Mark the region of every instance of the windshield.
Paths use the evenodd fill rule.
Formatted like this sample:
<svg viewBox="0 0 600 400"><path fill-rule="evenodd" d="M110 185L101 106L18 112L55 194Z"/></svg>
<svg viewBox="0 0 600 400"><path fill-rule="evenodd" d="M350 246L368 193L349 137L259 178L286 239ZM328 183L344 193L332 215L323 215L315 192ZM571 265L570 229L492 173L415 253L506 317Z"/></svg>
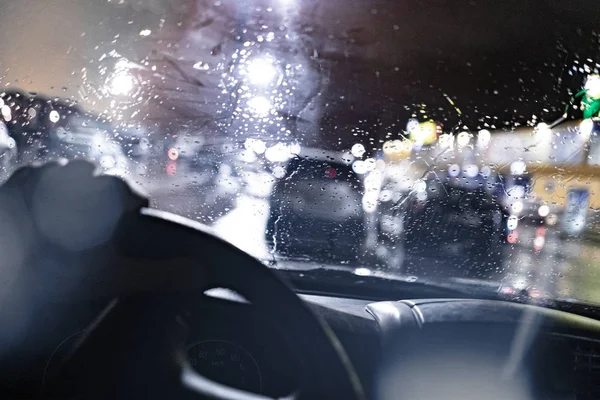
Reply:
<svg viewBox="0 0 600 400"><path fill-rule="evenodd" d="M597 28L600 7L592 1L527 1L259 0L245 1L223 0L28 0L7 4L0 16L0 164L3 181L18 167L40 161L83 158L94 162L102 172L124 177L147 192L151 206L211 225L219 235L274 267L305 269L307 275L326 268L345 269L358 278L368 275L469 286L483 283L505 297L527 293L531 298L562 299L600 305L600 37Z"/></svg>

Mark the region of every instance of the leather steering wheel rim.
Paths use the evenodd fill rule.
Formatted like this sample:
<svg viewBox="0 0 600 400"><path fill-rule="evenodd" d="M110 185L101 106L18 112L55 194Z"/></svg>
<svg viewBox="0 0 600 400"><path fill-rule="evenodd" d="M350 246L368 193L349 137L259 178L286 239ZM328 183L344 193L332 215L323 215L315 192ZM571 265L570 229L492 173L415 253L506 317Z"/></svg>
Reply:
<svg viewBox="0 0 600 400"><path fill-rule="evenodd" d="M178 295L193 292L200 294L213 287L224 287L237 291L253 305L278 320L287 321L286 325L301 329L302 334L298 335L300 350L305 358L304 364L310 366L311 388L296 393L298 398L327 398L364 399L364 394L360 382L345 352L326 322L312 312L296 294L269 268L231 244L219 238L203 225L179 216L146 208L124 215L112 240L104 246L78 255L77 260L93 260L94 282L90 296L111 294L121 300L97 320L87 336L71 356L57 382L48 392L50 399L55 396L62 398L72 389L74 381L80 381L79 389L90 384L88 373L98 374L97 368L86 369L86 362L105 366L111 362L104 348L106 340L113 340L119 335L128 314L144 304L157 305L150 300L148 304L148 295L160 304L163 296L168 300ZM178 376L173 375L170 385L177 380L194 398L202 397L220 399L263 400L267 397L234 389L209 380L192 372L182 356L182 341L172 347L179 356L166 362L175 362L167 375L178 369ZM118 397L117 388L104 387L103 393ZM87 398L100 394L95 388L85 394ZM164 316L174 317L174 309L167 307ZM157 366L143 365L142 370ZM111 323L111 313L118 316ZM146 296L142 302L135 300ZM118 351L128 351L125 346Z"/></svg>

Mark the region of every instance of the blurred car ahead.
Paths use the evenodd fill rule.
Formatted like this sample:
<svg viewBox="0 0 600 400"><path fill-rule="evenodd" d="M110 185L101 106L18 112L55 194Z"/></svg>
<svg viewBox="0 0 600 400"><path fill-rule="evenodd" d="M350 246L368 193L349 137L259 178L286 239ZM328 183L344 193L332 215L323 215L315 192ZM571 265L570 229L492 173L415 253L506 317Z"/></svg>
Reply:
<svg viewBox="0 0 600 400"><path fill-rule="evenodd" d="M266 237L267 245L273 255L286 258L306 258L331 261L332 259L348 264L352 264L357 261L364 250L366 234L365 214L362 207L363 185L359 176L352 170L351 159L344 155L318 151L309 156L300 155L290 160L286 167L285 174L274 186L270 202L270 213L267 224Z"/></svg>
<svg viewBox="0 0 600 400"><path fill-rule="evenodd" d="M526 198L512 203L512 206L506 209L506 220L503 227L504 231L505 239L507 243L539 252L544 248L546 241L546 237L555 222L556 217L549 205L541 201L530 198Z"/></svg>
<svg viewBox="0 0 600 400"><path fill-rule="evenodd" d="M404 215L403 246L407 259L418 257L442 260L453 273L470 276L478 276L486 272L495 270L502 262L502 228L503 216L502 207L489 190L486 179L480 175L470 178L458 176L439 175L433 178L417 182L403 209Z"/></svg>

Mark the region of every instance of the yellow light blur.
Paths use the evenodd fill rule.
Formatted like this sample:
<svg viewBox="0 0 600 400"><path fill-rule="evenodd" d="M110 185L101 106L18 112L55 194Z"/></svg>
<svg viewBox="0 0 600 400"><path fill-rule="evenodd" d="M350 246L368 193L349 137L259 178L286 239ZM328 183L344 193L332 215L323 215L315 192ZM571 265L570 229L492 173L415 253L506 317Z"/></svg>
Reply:
<svg viewBox="0 0 600 400"><path fill-rule="evenodd" d="M411 141L406 139L402 140L398 140L386 141L383 145L383 151L386 162L393 162L402 160L407 158L411 155L413 145Z"/></svg>
<svg viewBox="0 0 600 400"><path fill-rule="evenodd" d="M413 129L410 133L410 139L414 142L420 144L427 145L435 142L437 138L437 124L433 121L428 121L419 124L418 128Z"/></svg>

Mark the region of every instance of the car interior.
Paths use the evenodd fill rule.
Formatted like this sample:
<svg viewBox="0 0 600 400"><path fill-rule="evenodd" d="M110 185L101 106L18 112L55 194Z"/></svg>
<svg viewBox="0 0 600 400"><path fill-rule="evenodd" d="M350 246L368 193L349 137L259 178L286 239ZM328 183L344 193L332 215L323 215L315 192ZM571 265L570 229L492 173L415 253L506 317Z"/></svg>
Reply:
<svg viewBox="0 0 600 400"><path fill-rule="evenodd" d="M2 3L0 18L0 235L0 400L197 400L466 400L577 400L600 399L600 216L600 9L592 0L507 0L108 0L104 1L28 0ZM311 148L322 158L297 158ZM255 246L256 254L237 243L246 241ZM412 244L414 257L404 251Z"/></svg>
<svg viewBox="0 0 600 400"><path fill-rule="evenodd" d="M306 283L294 290L294 278L280 274L213 234L207 226L147 207L148 201L120 178L93 175L94 166L84 162L55 164L19 169L0 190L1 211L22 198L26 205L12 215L3 214L4 227L25 226L12 240L2 240L4 265L19 268L16 280L4 285L2 308L2 398L191 398L236 399L296 398L385 399L456 399L461 398L584 399L597 397L600 322L576 310L569 312L527 304L484 299L452 298L443 292L423 291L420 299L418 286L392 297L341 295L323 285ZM114 222L112 232L100 246L66 248L55 245L85 225L80 245L102 233L108 219ZM58 218L49 222L52 230L32 229L37 207L50 207ZM114 195L117 213L107 213L106 205ZM6 257L7 252L15 255L28 244L27 257ZM81 202L90 191L103 201ZM69 226L57 225L75 217L80 221ZM39 288L35 291L17 290L25 286Z"/></svg>

